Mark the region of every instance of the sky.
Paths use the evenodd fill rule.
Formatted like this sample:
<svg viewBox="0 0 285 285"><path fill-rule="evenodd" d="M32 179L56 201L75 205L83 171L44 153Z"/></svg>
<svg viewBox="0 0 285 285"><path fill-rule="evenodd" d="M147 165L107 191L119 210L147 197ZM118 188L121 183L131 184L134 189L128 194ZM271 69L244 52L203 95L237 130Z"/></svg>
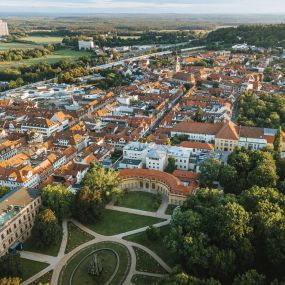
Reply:
<svg viewBox="0 0 285 285"><path fill-rule="evenodd" d="M285 14L285 0L80 0L0 0L0 13L58 13L73 13L78 14L83 13L87 14L104 13L172 13L195 14L281 14Z"/></svg>

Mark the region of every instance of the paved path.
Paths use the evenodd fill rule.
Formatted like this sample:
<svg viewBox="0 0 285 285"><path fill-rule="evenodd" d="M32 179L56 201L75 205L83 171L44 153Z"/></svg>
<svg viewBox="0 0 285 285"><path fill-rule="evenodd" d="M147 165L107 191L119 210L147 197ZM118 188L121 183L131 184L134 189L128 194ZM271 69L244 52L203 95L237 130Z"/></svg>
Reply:
<svg viewBox="0 0 285 285"><path fill-rule="evenodd" d="M148 227L144 227L123 233L111 236L105 236L93 231L75 220L72 219L63 221L63 237L59 252L57 257L50 256L33 252L23 251L21 253L21 257L36 261L47 263L49 264L49 266L32 277L20 284L27 285L33 282L51 270L53 270L51 285L58 285L61 271L68 263L73 256L82 250L92 245L103 242L114 242L122 245L126 247L130 256L130 267L124 282L123 285L129 285L133 284L131 280L135 274L139 274L157 277L162 277L165 275L136 271L136 255L133 247L138 247L146 252L162 266L169 274L172 270L158 255L145 246L122 239L124 237L138 233L144 232ZM156 227L161 227L170 223L171 217L170 215L164 215L165 211L168 205L168 201L164 198L157 212L150 212L114 206L112 204L107 206L107 209L110 209L128 213L165 219L164 221L153 225ZM95 238L77 247L65 255L65 250L68 239L68 221L70 221L82 230L94 237Z"/></svg>
<svg viewBox="0 0 285 285"><path fill-rule="evenodd" d="M168 215L164 214L164 213L163 209L165 207L162 202L163 208L161 205L157 212L152 212L140 210L128 208L116 206L111 205L107 205L106 208L107 209L114 210L122 212L126 212L127 213L140 215L152 217L164 219L168 219L172 216ZM161 208L162 207L162 210L161 209Z"/></svg>

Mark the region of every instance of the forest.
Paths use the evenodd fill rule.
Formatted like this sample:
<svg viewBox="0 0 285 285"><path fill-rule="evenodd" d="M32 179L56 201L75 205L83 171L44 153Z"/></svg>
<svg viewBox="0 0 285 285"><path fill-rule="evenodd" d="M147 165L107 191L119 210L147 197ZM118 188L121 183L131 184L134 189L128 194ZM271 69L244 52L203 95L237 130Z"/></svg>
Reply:
<svg viewBox="0 0 285 285"><path fill-rule="evenodd" d="M285 37L284 39L285 31L285 24L279 24L263 25L241 25L237 27L222 28L214 31L208 34L205 40L206 44L219 43L228 44L232 45L240 43L245 43L259 47L269 48L272 47L285 47Z"/></svg>

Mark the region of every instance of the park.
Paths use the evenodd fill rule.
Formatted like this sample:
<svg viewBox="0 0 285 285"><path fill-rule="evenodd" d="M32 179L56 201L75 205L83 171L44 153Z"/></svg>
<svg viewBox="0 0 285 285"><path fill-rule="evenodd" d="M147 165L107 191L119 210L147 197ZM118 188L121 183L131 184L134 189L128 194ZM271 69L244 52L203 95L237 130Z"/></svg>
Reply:
<svg viewBox="0 0 285 285"><path fill-rule="evenodd" d="M139 191L127 191L120 201L111 201L104 210L102 218L97 222L83 224L74 219L63 219L62 224L63 236L56 244L44 249L36 247L33 235L24 244L24 249L21 253L21 261L24 269L22 285L44 283L65 285L94 284L150 284L170 274L175 263L175 258L161 241L169 230L170 215L175 207L168 205L167 199L158 193ZM159 239L149 239L147 232L152 227L160 229Z"/></svg>

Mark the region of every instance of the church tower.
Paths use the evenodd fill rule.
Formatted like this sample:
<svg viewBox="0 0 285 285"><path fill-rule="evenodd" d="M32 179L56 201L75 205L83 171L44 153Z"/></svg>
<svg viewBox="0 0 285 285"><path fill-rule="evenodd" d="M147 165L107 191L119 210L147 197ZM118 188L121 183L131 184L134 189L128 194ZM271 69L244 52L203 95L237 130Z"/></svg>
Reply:
<svg viewBox="0 0 285 285"><path fill-rule="evenodd" d="M181 68L179 57L177 55L176 60L176 64L175 69L176 73L179 72L180 72Z"/></svg>

